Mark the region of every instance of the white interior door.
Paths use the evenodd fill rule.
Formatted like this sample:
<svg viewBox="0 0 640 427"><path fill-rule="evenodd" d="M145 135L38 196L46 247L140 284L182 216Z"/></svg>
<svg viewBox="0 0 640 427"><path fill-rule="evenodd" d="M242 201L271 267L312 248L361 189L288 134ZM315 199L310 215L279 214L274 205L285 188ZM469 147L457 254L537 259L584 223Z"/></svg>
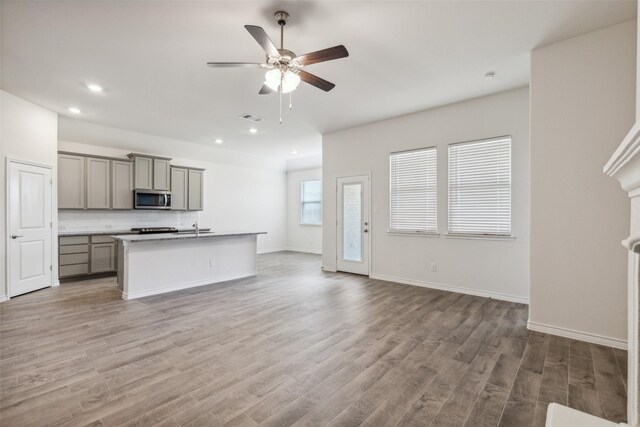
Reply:
<svg viewBox="0 0 640 427"><path fill-rule="evenodd" d="M9 296L16 296L52 285L52 198L51 169L44 167L9 161L8 194L8 261L9 272L8 279L8 286Z"/></svg>
<svg viewBox="0 0 640 427"><path fill-rule="evenodd" d="M337 178L337 198L338 202L337 223L337 270L365 275L369 275L369 240L370 236L369 207L369 175Z"/></svg>

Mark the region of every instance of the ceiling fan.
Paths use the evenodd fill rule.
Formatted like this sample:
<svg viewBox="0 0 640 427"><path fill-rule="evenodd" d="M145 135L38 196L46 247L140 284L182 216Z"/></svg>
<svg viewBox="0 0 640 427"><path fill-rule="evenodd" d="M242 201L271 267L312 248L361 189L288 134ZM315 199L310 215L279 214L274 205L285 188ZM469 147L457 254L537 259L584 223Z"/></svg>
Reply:
<svg viewBox="0 0 640 427"><path fill-rule="evenodd" d="M258 94L263 95L278 92L282 94L290 93L297 88L298 84L302 81L328 92L334 88L335 84L301 69L312 64L343 58L349 55L347 49L342 45L332 47L298 56L288 49L284 49L284 27L289 19L289 14L284 11L279 11L274 14L275 19L280 27L280 48L277 48L268 36L262 27L250 25L244 25L247 30L263 49L267 55L264 63L214 62L207 62L208 66L216 68L229 68L233 67L246 68L259 68L268 69L265 75L265 81Z"/></svg>

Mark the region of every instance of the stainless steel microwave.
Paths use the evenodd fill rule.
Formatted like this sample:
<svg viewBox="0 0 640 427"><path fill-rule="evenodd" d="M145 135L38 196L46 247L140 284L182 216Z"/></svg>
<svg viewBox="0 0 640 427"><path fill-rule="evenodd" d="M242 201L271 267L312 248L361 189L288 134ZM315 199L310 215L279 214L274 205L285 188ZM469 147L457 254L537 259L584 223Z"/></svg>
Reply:
<svg viewBox="0 0 640 427"><path fill-rule="evenodd" d="M134 209L150 209L167 210L171 209L171 191L139 190L134 190Z"/></svg>

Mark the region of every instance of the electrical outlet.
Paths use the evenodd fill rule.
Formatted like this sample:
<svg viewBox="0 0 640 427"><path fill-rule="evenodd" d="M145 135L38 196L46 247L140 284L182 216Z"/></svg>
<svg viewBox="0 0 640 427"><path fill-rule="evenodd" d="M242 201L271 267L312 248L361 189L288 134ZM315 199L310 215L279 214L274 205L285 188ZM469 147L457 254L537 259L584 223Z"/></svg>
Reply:
<svg viewBox="0 0 640 427"><path fill-rule="evenodd" d="M431 263L431 271L433 272L437 272L437 264L435 263Z"/></svg>

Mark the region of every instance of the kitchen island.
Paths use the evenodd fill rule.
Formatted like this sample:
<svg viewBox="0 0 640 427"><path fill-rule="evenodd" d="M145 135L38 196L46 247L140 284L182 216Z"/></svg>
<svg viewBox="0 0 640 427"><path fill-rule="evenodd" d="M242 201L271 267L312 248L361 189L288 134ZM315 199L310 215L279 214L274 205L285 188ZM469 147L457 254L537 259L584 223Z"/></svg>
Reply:
<svg viewBox="0 0 640 427"><path fill-rule="evenodd" d="M117 280L123 299L131 299L252 276L257 275L257 236L267 232L202 232L198 234L190 233L132 235L118 235L112 236L118 243Z"/></svg>

